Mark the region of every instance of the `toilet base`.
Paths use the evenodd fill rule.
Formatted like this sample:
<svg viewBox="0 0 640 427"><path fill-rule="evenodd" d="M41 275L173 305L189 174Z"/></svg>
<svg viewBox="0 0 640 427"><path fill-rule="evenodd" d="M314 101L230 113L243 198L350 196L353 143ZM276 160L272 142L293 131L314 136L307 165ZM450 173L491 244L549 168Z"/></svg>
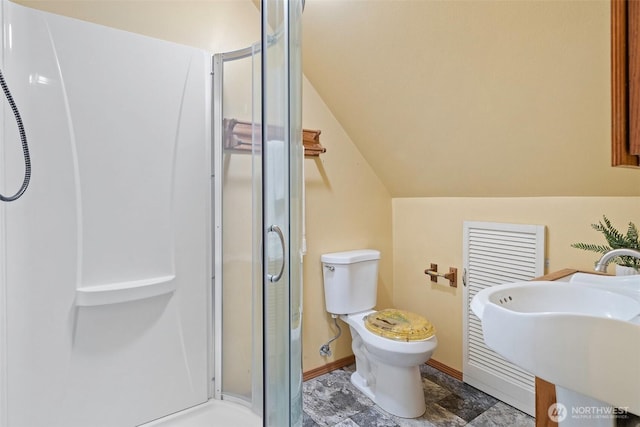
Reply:
<svg viewBox="0 0 640 427"><path fill-rule="evenodd" d="M417 366L410 367L378 366L376 377L375 392L367 384L363 377L356 371L351 376L351 383L362 392L382 409L391 414L404 418L416 418L421 416L426 411L426 407L420 372Z"/></svg>
<svg viewBox="0 0 640 427"><path fill-rule="evenodd" d="M375 397L370 387L366 383L362 376L356 371L351 375L350 380L351 378L351 383L370 399L375 402Z"/></svg>

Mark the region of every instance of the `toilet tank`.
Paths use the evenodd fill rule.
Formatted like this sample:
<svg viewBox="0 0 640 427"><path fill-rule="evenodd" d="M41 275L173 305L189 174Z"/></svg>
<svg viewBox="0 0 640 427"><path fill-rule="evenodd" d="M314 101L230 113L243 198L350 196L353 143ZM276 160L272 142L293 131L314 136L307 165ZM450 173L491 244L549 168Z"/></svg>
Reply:
<svg viewBox="0 0 640 427"><path fill-rule="evenodd" d="M380 251L369 249L356 250L324 254L320 257L323 265L323 274L326 310L333 314L351 314L371 309L375 306L377 294L378 270Z"/></svg>

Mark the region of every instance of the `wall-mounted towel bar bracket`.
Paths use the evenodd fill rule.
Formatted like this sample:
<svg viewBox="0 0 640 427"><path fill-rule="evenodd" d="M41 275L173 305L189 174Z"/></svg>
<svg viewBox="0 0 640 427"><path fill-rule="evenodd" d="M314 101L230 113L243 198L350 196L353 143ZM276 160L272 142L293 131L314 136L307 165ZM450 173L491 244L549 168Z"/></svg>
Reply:
<svg viewBox="0 0 640 427"><path fill-rule="evenodd" d="M451 267L449 268L449 272L444 274L438 274L438 268L437 264L431 263L429 269L425 269L424 273L430 276L431 282L437 283L438 277L442 277L449 281L449 285L452 287L457 287L457 268Z"/></svg>

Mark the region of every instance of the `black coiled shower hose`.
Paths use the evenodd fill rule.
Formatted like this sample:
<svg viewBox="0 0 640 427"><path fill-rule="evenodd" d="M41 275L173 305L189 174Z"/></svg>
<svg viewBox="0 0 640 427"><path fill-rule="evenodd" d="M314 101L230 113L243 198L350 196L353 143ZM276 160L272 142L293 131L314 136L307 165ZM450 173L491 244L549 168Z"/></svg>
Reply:
<svg viewBox="0 0 640 427"><path fill-rule="evenodd" d="M31 175L31 164L28 145L26 135L20 114L2 74L0 70L0 85L15 117L19 132L21 141L25 166L25 173L22 185L18 191L12 196L8 197L0 194L0 201L9 202L14 201L21 197L28 187Z"/></svg>

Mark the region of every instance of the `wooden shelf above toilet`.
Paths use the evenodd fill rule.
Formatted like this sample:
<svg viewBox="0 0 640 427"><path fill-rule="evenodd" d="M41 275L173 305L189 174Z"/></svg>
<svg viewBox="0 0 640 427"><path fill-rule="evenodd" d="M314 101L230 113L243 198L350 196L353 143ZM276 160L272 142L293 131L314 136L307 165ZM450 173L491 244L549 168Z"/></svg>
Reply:
<svg viewBox="0 0 640 427"><path fill-rule="evenodd" d="M255 136L260 142L262 138L261 133L262 129L260 125L234 119L223 119L224 137L224 150L247 154L252 152L252 141L253 132L257 133ZM321 145L320 140L321 130L302 129L302 141L304 148L304 155L307 157L317 157L326 152L326 148ZM284 139L284 134L282 128L274 127L270 127L269 132L274 138Z"/></svg>

